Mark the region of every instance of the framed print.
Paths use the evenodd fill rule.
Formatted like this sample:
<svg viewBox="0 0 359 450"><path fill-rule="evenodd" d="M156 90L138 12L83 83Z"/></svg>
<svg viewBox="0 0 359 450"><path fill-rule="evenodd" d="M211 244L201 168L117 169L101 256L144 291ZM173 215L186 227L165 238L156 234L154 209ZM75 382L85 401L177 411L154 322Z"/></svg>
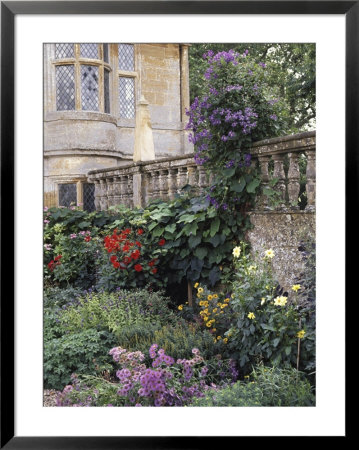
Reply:
<svg viewBox="0 0 359 450"><path fill-rule="evenodd" d="M246 1L2 2L1 8L1 448L192 448L240 437L346 437L345 396L345 296L355 272L348 256L356 239L348 211L358 198L358 1L293 2ZM270 382L282 383L295 373L296 378L269 398ZM305 270L292 255L294 247L300 248L308 264ZM233 269L240 275L237 282L230 279ZM249 241L253 252L247 256L245 240ZM241 64L242 76L239 82L237 64ZM335 370L335 383L328 375Z"/></svg>

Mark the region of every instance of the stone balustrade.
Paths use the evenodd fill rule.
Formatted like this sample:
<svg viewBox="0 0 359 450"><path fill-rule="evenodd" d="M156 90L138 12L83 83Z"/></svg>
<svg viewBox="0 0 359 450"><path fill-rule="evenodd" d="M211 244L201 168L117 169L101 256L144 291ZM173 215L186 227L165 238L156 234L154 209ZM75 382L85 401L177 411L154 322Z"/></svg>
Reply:
<svg viewBox="0 0 359 450"><path fill-rule="evenodd" d="M153 161L139 162L124 166L106 169L95 170L88 172L88 181L95 184L95 206L96 210L105 210L112 206L122 204L130 207L147 205L151 200L158 199L173 199L175 195L187 184L194 186L196 191L200 194L209 183L209 178L202 166L197 166L193 158L193 154L183 156L170 158L165 158Z"/></svg>
<svg viewBox="0 0 359 450"><path fill-rule="evenodd" d="M254 144L251 152L254 164L258 164L260 170L262 186L263 189L270 188L276 192L273 203L276 210L287 209L303 209L299 201L299 196L302 191L306 193L306 204L305 209L308 211L315 210L316 158L316 133L313 131L283 137L270 139L261 141ZM270 202L270 196L263 195L257 203L256 209L274 209ZM301 174L300 167L305 167L305 172ZM301 190L301 184L306 184ZM299 163L302 157L302 164Z"/></svg>
<svg viewBox="0 0 359 450"><path fill-rule="evenodd" d="M159 159L154 161L138 162L123 166L90 171L88 175L88 181L95 184L95 206L97 210L105 210L114 205L123 204L129 207L146 205L153 199L171 199L187 184L193 185L199 194L209 185L210 181L205 169L194 162L193 154L188 154L183 156ZM265 189L271 187L276 193L273 201L274 206L270 204L270 196L262 195L257 204L256 209L290 209L295 210L300 208L298 200L301 188L300 158L303 158L302 168L306 165L305 177L302 176L302 185L305 180L306 204L305 210L315 210L315 158L316 136L314 131L294 135L260 141L254 144L252 150L252 164L258 164L260 170L262 185Z"/></svg>

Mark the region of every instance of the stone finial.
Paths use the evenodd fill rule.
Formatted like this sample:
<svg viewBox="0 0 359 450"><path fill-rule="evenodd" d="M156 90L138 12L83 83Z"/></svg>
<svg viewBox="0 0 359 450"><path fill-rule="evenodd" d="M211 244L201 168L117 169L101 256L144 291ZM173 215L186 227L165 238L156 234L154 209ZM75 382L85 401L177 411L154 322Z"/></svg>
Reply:
<svg viewBox="0 0 359 450"><path fill-rule="evenodd" d="M136 121L135 134L134 149L133 160L134 162L155 160L154 146L152 129L149 108L149 104L142 95L138 105L137 103L136 114Z"/></svg>

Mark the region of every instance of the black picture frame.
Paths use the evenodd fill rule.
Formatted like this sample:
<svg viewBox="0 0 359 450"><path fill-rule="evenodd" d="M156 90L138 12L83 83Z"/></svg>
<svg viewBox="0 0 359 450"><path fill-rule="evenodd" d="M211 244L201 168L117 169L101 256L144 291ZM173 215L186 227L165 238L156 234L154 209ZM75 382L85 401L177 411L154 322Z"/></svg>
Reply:
<svg viewBox="0 0 359 450"><path fill-rule="evenodd" d="M134 437L23 437L14 435L15 408L14 403L14 299L15 295L14 254L14 175L14 60L15 15L21 14L224 14L336 14L345 15L346 23L346 124L345 128L346 138L346 179L345 183L346 195L346 295L348 295L351 280L355 280L354 272L355 266L350 263L350 257L357 248L357 226L355 221L349 219L350 205L358 205L358 172L359 138L358 128L359 120L359 1L151 1L3 1L1 5L1 211L1 380L1 435L0 448L13 449L74 449L87 448L91 449L138 448L198 448L205 445L227 445L229 437ZM346 438L349 431L346 427Z"/></svg>

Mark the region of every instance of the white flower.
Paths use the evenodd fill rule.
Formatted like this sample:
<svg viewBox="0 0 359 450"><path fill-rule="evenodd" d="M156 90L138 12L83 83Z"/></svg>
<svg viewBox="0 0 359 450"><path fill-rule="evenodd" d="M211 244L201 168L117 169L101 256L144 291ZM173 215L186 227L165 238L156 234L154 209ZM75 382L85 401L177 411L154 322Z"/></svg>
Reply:
<svg viewBox="0 0 359 450"><path fill-rule="evenodd" d="M240 256L241 251L240 247L235 247L233 250L233 256L237 258Z"/></svg>

